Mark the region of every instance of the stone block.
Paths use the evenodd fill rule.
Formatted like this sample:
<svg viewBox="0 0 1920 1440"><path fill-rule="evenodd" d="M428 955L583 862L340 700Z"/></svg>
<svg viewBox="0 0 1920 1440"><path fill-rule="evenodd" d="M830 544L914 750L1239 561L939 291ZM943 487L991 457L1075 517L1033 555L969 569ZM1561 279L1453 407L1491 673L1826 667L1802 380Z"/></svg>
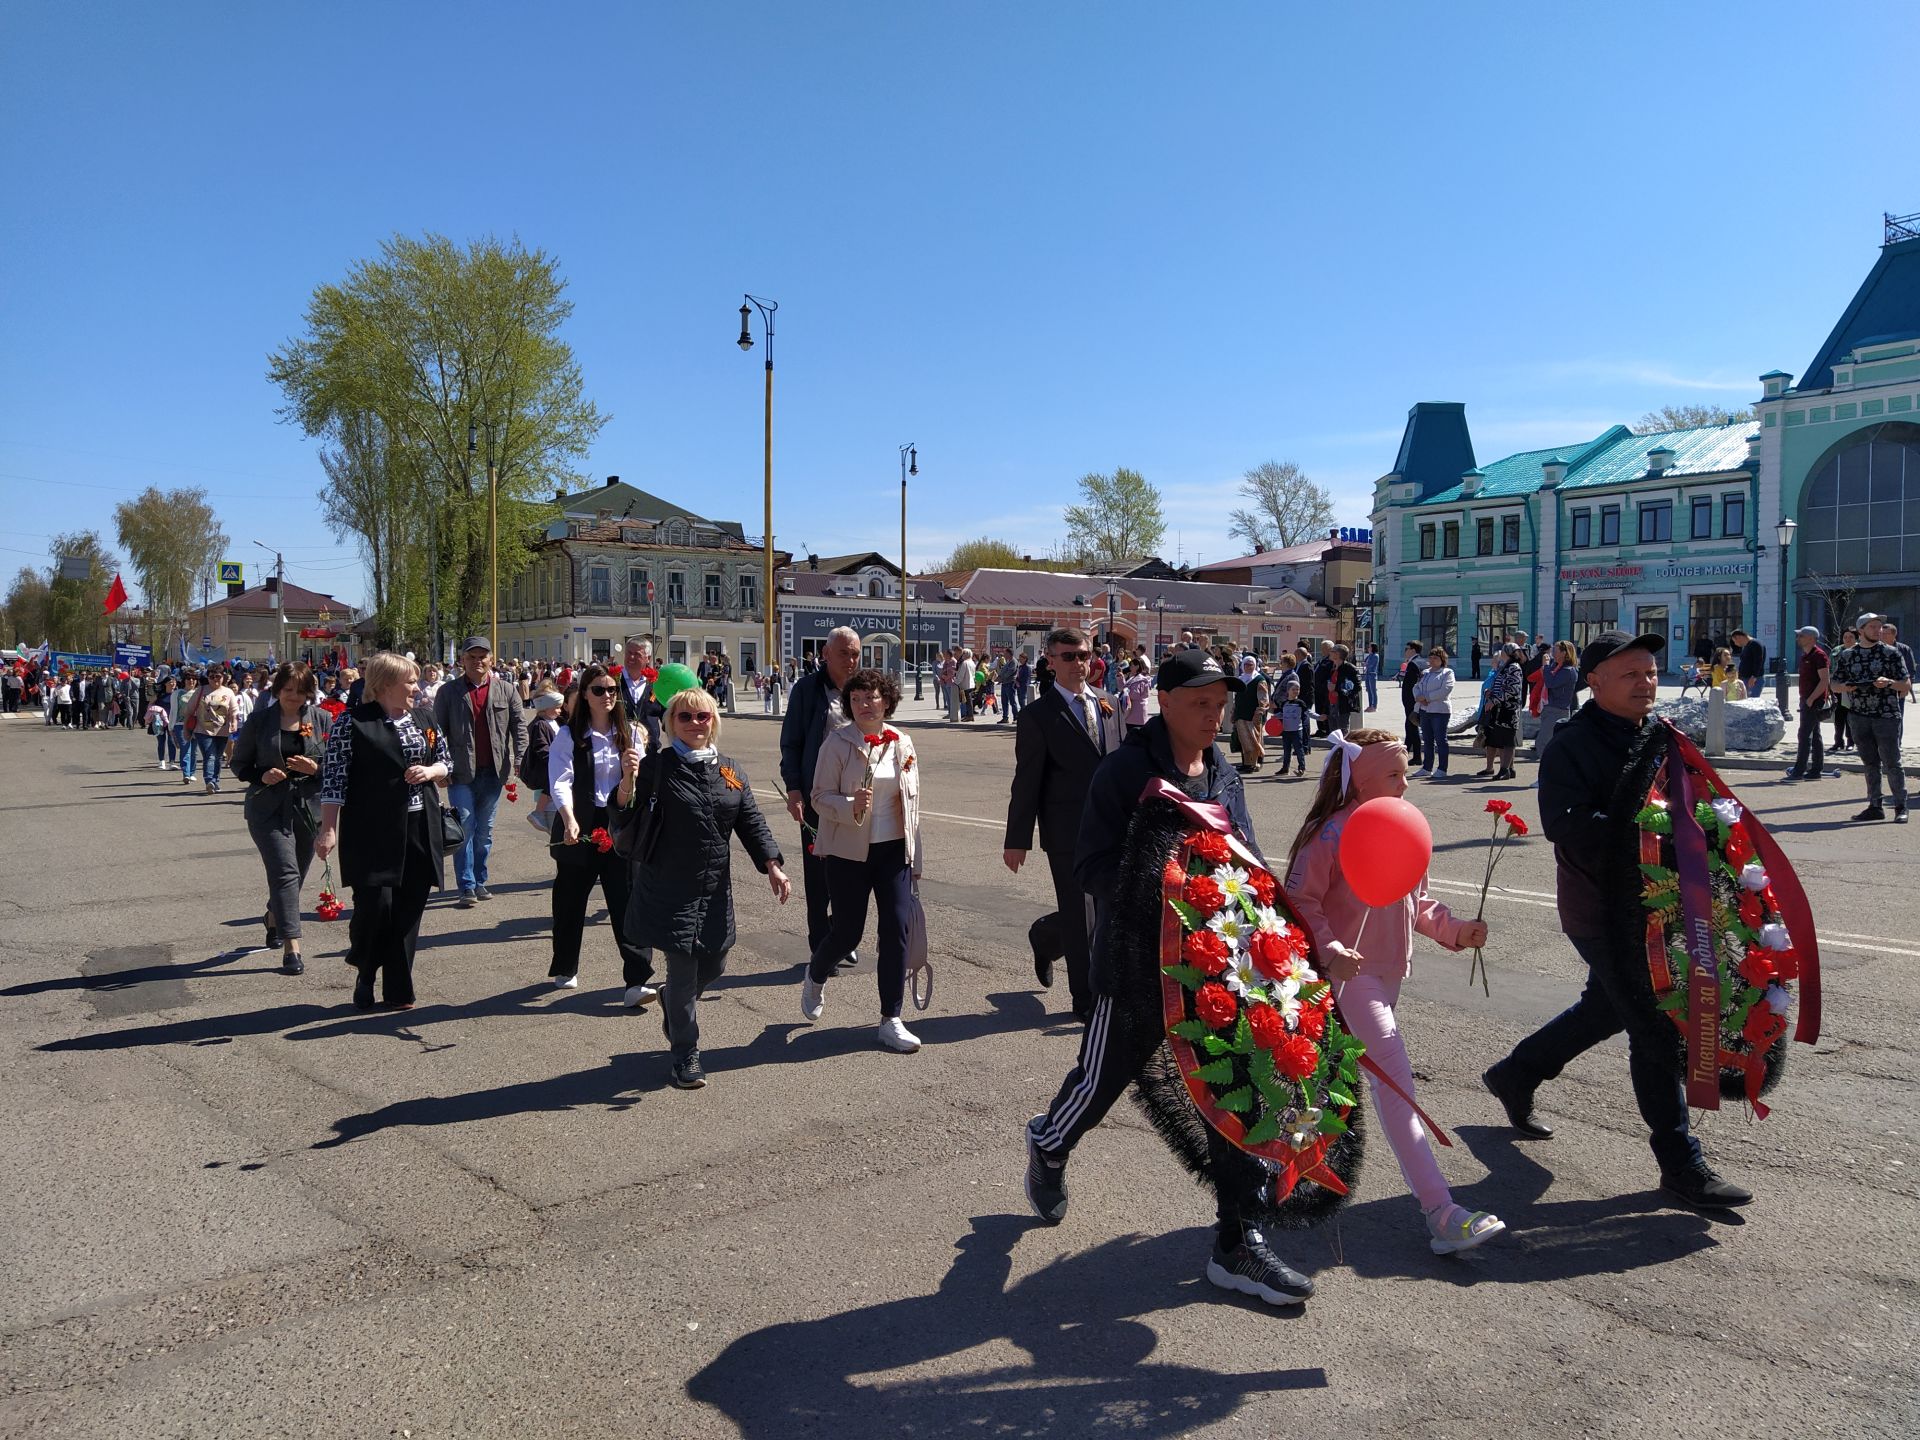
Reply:
<svg viewBox="0 0 1920 1440"><path fill-rule="evenodd" d="M1725 700L1726 749L1737 752L1760 752L1773 750L1785 738L1786 726L1772 697L1742 700ZM1656 706L1654 713L1670 720L1691 739L1704 746L1707 739L1707 698L1695 695L1682 699L1661 700Z"/></svg>

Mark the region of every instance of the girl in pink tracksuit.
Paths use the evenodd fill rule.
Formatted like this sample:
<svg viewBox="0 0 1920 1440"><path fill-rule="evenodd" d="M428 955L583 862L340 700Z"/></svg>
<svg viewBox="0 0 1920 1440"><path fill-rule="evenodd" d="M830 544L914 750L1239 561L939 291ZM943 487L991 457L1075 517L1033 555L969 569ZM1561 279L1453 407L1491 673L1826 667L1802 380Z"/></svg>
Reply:
<svg viewBox="0 0 1920 1440"><path fill-rule="evenodd" d="M1485 943L1485 922L1460 920L1427 892L1425 880L1396 906L1370 908L1355 896L1343 876L1338 855L1341 832L1354 809L1367 800L1405 795L1408 754L1399 737L1382 729L1361 729L1349 736L1333 733L1319 788L1289 857L1286 890L1298 913L1314 934L1347 1027L1365 1044L1366 1052L1409 1098L1415 1094L1410 1062L1397 1025L1395 1010L1416 931L1453 951ZM1406 1181L1425 1212L1431 1249L1442 1254L1473 1248L1505 1230L1502 1221L1488 1212L1472 1212L1454 1203L1420 1121L1406 1100L1368 1073L1376 1112Z"/></svg>

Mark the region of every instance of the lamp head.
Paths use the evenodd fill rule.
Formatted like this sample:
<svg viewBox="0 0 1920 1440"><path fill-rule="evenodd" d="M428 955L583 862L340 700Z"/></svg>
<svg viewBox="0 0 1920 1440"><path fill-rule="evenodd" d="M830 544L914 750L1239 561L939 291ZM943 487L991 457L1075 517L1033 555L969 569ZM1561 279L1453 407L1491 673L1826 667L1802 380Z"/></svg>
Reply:
<svg viewBox="0 0 1920 1440"><path fill-rule="evenodd" d="M917 448L909 446L909 475L917 476L918 472L917 465Z"/></svg>
<svg viewBox="0 0 1920 1440"><path fill-rule="evenodd" d="M754 343L749 326L751 313L749 305L743 302L740 308L741 328L738 343L743 352L751 349Z"/></svg>
<svg viewBox="0 0 1920 1440"><path fill-rule="evenodd" d="M1778 542L1783 550L1790 546L1798 527L1796 522L1788 517L1783 517L1776 526L1776 534Z"/></svg>

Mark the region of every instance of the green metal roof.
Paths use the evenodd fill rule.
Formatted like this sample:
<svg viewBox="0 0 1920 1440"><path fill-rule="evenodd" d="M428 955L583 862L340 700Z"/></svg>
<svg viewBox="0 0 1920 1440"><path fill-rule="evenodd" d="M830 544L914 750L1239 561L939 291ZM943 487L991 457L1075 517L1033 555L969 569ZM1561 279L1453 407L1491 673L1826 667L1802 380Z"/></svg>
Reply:
<svg viewBox="0 0 1920 1440"><path fill-rule="evenodd" d="M1615 426L1593 440L1519 453L1483 465L1481 482L1470 498L1458 483L1416 503L1421 507L1534 495L1541 487L1543 463L1557 459L1568 467L1559 489L1591 488L1645 479L1648 471L1647 453L1660 447L1672 451L1675 458L1665 473L1672 478L1740 470L1746 462L1748 438L1759 431L1757 421L1636 435L1624 426Z"/></svg>

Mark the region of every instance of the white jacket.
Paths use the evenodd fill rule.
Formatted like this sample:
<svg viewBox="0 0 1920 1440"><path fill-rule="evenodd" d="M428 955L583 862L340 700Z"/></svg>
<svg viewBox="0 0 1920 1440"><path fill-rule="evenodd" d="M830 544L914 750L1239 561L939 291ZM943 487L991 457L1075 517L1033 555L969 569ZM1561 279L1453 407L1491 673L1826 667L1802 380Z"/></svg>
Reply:
<svg viewBox="0 0 1920 1440"><path fill-rule="evenodd" d="M1448 667L1430 666L1414 684L1413 694L1420 713L1451 714L1450 696L1455 684L1454 672Z"/></svg>

